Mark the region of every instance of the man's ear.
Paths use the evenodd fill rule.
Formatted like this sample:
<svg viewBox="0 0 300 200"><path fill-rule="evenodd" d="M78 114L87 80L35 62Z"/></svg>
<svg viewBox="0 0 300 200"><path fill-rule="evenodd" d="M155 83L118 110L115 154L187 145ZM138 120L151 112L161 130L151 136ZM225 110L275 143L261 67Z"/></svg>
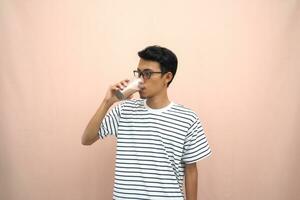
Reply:
<svg viewBox="0 0 300 200"><path fill-rule="evenodd" d="M173 74L170 72L168 72L165 74L166 80L165 78L166 83L165 81L166 86L172 79L173 77Z"/></svg>

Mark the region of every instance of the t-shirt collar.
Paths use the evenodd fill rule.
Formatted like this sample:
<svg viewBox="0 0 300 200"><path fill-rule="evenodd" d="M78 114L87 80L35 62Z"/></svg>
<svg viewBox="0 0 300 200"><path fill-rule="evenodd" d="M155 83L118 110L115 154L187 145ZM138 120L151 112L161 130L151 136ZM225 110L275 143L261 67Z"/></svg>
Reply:
<svg viewBox="0 0 300 200"><path fill-rule="evenodd" d="M146 109L150 112L156 113L160 113L169 109L170 107L171 109L171 107L174 103L172 101L166 106L158 109L154 109L149 107L146 102L146 99L144 99L144 105Z"/></svg>

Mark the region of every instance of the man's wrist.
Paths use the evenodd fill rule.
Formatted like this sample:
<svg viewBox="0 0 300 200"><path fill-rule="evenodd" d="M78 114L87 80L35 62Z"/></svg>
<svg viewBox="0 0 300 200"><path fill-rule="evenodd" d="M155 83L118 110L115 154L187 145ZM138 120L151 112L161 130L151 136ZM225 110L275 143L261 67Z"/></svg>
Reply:
<svg viewBox="0 0 300 200"><path fill-rule="evenodd" d="M101 105L102 105L109 108L110 107L116 102L118 102L114 100L110 98L111 99L106 99L105 97L102 101Z"/></svg>

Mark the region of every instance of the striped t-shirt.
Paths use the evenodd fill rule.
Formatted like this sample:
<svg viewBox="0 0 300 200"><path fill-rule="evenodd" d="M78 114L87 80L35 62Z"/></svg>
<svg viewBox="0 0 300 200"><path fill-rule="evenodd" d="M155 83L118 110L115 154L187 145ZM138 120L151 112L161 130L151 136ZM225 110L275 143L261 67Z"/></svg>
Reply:
<svg viewBox="0 0 300 200"><path fill-rule="evenodd" d="M183 200L184 196L183 185L185 164L193 163L211 154L211 150L209 146L200 121L197 115L191 110L173 102L161 109L152 109L146 104L146 100L142 99L123 101L116 106L106 115L101 124L98 136L102 139L109 135L113 135L117 137L117 147L115 169L115 181L114 186L113 199L118 200L146 200L150 199L157 200Z"/></svg>

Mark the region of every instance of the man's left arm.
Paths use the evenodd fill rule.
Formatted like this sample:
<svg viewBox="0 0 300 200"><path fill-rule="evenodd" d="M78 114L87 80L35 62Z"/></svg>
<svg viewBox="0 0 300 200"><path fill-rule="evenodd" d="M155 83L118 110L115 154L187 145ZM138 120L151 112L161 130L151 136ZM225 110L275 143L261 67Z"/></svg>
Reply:
<svg viewBox="0 0 300 200"><path fill-rule="evenodd" d="M186 196L186 200L197 200L197 192L198 174L197 167L196 163L192 163L190 164L186 164L185 167L185 186Z"/></svg>

